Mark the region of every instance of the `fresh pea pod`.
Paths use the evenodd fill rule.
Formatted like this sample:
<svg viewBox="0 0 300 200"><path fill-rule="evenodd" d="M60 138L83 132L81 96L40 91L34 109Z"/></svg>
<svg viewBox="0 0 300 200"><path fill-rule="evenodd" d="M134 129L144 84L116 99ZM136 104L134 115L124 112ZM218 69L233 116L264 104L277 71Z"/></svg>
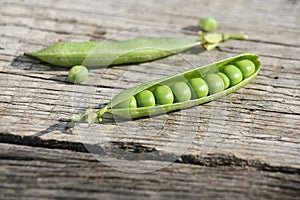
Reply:
<svg viewBox="0 0 300 200"><path fill-rule="evenodd" d="M223 33L224 34L214 34L212 38L218 38L218 40L212 40L209 34L201 34L197 37L193 39L173 37L151 38L142 38L123 41L88 42L68 42L58 43L36 52L31 52L25 53L25 55L37 58L43 61L57 66L68 67L78 65L83 65L89 67L104 66L146 62L166 57L183 51L193 47L201 45L208 50L216 46L221 42L224 42L230 39L247 39L246 35L231 35Z"/></svg>
<svg viewBox="0 0 300 200"><path fill-rule="evenodd" d="M99 121L101 121L102 117L106 112L120 117L133 119L152 115L156 115L173 111L187 108L205 103L219 98L234 92L241 88L253 80L259 72L261 65L256 54L244 53L233 57L201 67L176 75L141 84L137 86L130 88L116 95L105 107L98 111L89 111L82 115L82 114L73 116L72 120L79 121L85 121L90 113L96 113ZM185 83L189 85L190 90L195 90L191 92L196 94L199 90L199 85L206 85L203 81L207 80L209 76L213 77L206 82L209 91L212 87L214 91L207 92L199 97L194 94L190 100L191 94L190 92L187 98L182 101L176 101L161 105L153 102L153 96L151 92L162 86L166 86L172 89L176 85ZM213 81L215 78L218 82L223 80L219 73L225 66L232 65L243 60L247 60L255 65L255 69L251 75L239 81L235 80L234 85L230 85L227 89L228 83L222 83L221 82L222 89L214 90L215 84ZM120 105L127 101L134 96L136 97L137 103L139 105L139 98L146 103L150 98L151 103L144 106L130 107L120 107ZM146 90L150 95L142 95ZM191 84L192 81L197 81L198 79L199 83L195 83ZM175 97L176 90L172 90ZM164 94L159 98L163 98ZM154 96L157 94L154 91ZM227 82L230 79L226 79ZM155 99L158 99L156 96Z"/></svg>

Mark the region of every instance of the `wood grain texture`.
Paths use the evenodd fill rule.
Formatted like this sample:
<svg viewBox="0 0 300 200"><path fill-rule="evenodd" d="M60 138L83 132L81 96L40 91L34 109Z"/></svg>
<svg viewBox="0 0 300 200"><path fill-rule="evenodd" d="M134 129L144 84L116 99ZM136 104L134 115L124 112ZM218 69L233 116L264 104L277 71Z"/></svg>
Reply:
<svg viewBox="0 0 300 200"><path fill-rule="evenodd" d="M2 173L8 177L11 172L6 170L13 166L17 171L12 179L6 178L8 185L3 184L2 191L11 198L56 198L55 192L62 191L57 197L62 199L72 197L96 199L99 192L103 192L105 198L119 198L125 194L130 198L141 193L141 198L188 198L205 197L218 198L269 198L287 199L299 196L300 144L299 128L300 124L300 41L298 36L300 32L299 16L300 2L292 0L259 1L233 0L224 1L194 0L185 1L173 0L164 2L155 0L141 1L51 0L47 1L29 0L5 0L0 2L0 140L2 146L1 157ZM232 56L245 51L259 54L262 64L262 68L257 78L243 89L222 99L197 107L160 116L132 121L123 121L106 115L104 124L95 124L88 129L85 123L70 129L69 119L72 113L84 110L88 105L99 106L109 102L113 95L127 88L143 82L179 73L190 69ZM245 33L251 38L246 41L228 41L212 51L206 53L199 47L158 61L134 65L91 69L88 81L81 85L73 85L66 82L68 69L60 68L23 56L24 52L35 51L52 44L62 41L122 40L140 37L180 36L185 37L194 37L198 30L197 25L199 18L213 15L219 22L218 32ZM52 155L59 151L58 157L67 152L76 159L87 156L87 149L95 154L104 152L111 159L122 159L117 162L108 162L113 166L124 166L128 171L133 164L149 163L136 168L144 171L163 168L151 175L141 175L131 188L132 175L127 177L112 169L101 166L98 170L96 161L84 160L74 166L66 161L57 162L47 161L46 154L53 160ZM37 176L43 176L43 172L53 174L45 165L58 166L60 176L49 177L49 185L40 186ZM92 171L86 176L77 174L78 164ZM31 180L29 175L24 175L24 170L31 174L36 170L42 172ZM40 158L37 161L20 150L25 149ZM104 178L107 183L98 182L106 173L117 175ZM151 176L164 189L154 188ZM80 189L86 180L92 189ZM197 188L208 189L206 193L197 194ZM70 187L73 193L70 197L64 193ZM63 166L71 167L68 173L64 171ZM39 150L45 153L43 158L39 157ZM15 193L20 187L24 189L22 193ZM27 155L29 167L24 167ZM189 178L181 184L184 175ZM98 174L93 181L93 172ZM258 190L265 187L267 192ZM228 188L233 184L238 188ZM78 175L72 178L71 172ZM49 150L53 148L68 150ZM165 167L175 161L171 167ZM26 192L24 188L32 188ZM72 179L79 183L73 184ZM101 185L106 189L100 190ZM62 184L56 187L57 182ZM177 180L177 175L182 178ZM19 179L21 184L16 184Z"/></svg>
<svg viewBox="0 0 300 200"><path fill-rule="evenodd" d="M114 170L98 162L89 154L57 149L36 148L18 145L0 144L0 161L2 166L0 169L1 190L0 198L5 199L16 198L31 199L138 199L211 199L295 199L299 196L300 176L292 174L268 172L249 168L228 166L207 167L194 165L174 163L161 170L149 173L127 173ZM150 164L154 165L158 162L146 162L143 164ZM137 163L131 162L126 164L133 166Z"/></svg>

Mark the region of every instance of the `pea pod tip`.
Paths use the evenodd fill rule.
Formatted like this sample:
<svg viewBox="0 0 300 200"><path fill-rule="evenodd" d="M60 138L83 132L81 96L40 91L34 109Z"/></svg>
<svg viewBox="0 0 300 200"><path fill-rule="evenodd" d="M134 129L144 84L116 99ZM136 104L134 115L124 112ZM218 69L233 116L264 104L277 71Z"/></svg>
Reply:
<svg viewBox="0 0 300 200"><path fill-rule="evenodd" d="M24 55L27 56L32 57L36 57L36 53L34 52L24 52Z"/></svg>

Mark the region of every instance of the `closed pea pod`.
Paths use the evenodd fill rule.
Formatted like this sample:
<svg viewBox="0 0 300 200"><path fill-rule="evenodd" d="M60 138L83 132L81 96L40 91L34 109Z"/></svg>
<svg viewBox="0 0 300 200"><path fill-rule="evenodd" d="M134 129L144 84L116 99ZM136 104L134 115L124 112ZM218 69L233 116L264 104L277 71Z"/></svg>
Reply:
<svg viewBox="0 0 300 200"><path fill-rule="evenodd" d="M192 39L185 37L171 37L149 38L142 38L120 41L89 42L64 42L55 44L47 47L36 52L26 52L25 55L37 58L45 62L55 65L65 67L69 67L77 65L84 65L88 67L117 65L121 65L131 63L139 63L146 62L166 57L200 45L201 45L208 50L212 48L207 48L207 45L211 43L210 37L209 33L204 35L198 36ZM216 43L225 42L230 39L236 39L243 40L248 38L244 35L231 35L224 33L218 34L221 39Z"/></svg>
<svg viewBox="0 0 300 200"><path fill-rule="evenodd" d="M139 63L158 59L183 51L192 47L199 46L201 42L187 38L164 37L162 38L143 38L121 41L90 42L66 42L53 45L34 53L24 53L26 55L38 58L46 62L59 66L68 67L79 63L89 67L102 66L117 65L131 63Z"/></svg>
<svg viewBox="0 0 300 200"><path fill-rule="evenodd" d="M187 108L208 102L229 94L241 88L255 78L260 69L260 63L256 54L245 53L204 66L173 76L141 84L123 91L115 96L105 107L98 111L95 111L100 122L104 113L109 113L120 117L133 119L141 117L165 113L168 112ZM255 64L255 72L249 77L243 79L240 82L225 89L223 79L218 75L217 71L224 69L225 66L231 65L237 61L246 59L249 60ZM189 94L187 93L172 103L163 104L163 105L155 104L155 99L153 93L150 91L154 91L159 86L167 86L171 89L175 98L177 92L182 93L182 89L188 88ZM190 87L193 88L190 83L199 78L203 79L210 89L215 84L212 80L216 80L218 83L216 88L206 96L203 93L203 97L198 97L194 99L190 99L192 93ZM135 96L137 103L137 108L115 108L115 106L127 99L132 98L130 97ZM90 112L80 115L85 119ZM78 120L79 116L76 116L72 119L79 121L83 120ZM230 79L230 74L226 74ZM140 100L145 103L140 104ZM150 100L144 96L150 97Z"/></svg>

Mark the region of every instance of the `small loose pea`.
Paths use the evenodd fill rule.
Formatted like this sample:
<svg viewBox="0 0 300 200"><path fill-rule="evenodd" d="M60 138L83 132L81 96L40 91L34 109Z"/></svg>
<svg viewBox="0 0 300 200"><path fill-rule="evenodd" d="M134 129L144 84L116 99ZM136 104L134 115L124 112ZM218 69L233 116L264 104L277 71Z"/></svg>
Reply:
<svg viewBox="0 0 300 200"><path fill-rule="evenodd" d="M192 92L192 98L194 99L204 97L208 95L208 89L209 91L207 83L201 78L194 78L189 81L189 85L191 86Z"/></svg>
<svg viewBox="0 0 300 200"><path fill-rule="evenodd" d="M223 73L219 72L218 74L222 79L224 83L224 89L227 89L230 85L230 81L228 77Z"/></svg>
<svg viewBox="0 0 300 200"><path fill-rule="evenodd" d="M88 77L88 70L85 66L79 65L75 65L77 66L72 67L69 72L68 75L68 81L71 83L81 83L85 81Z"/></svg>
<svg viewBox="0 0 300 200"><path fill-rule="evenodd" d="M243 80L243 76L242 73L236 66L232 65L228 65L224 67L222 71L229 79L230 81L230 86L233 86L239 83Z"/></svg>
<svg viewBox="0 0 300 200"><path fill-rule="evenodd" d="M243 78L246 78L251 76L255 71L255 65L252 61L245 59L246 60L241 60L236 62L235 65L236 66L240 69L243 75Z"/></svg>
<svg viewBox="0 0 300 200"><path fill-rule="evenodd" d="M131 96L130 98L124 101L117 105L116 104L116 108L137 108L137 102L134 96Z"/></svg>
<svg viewBox="0 0 300 200"><path fill-rule="evenodd" d="M182 102L187 101L191 99L191 91L189 87L186 83L182 82L179 82L172 85L171 89L174 95L175 101L176 102Z"/></svg>
<svg viewBox="0 0 300 200"><path fill-rule="evenodd" d="M217 74L209 74L205 76L205 80L209 88L209 94L214 94L224 90L225 86L224 88L224 83L222 78Z"/></svg>
<svg viewBox="0 0 300 200"><path fill-rule="evenodd" d="M206 17L202 18L199 22L199 26L201 29L202 30L205 32L211 32L215 30L217 28L218 24L217 20L211 17Z"/></svg>
<svg viewBox="0 0 300 200"><path fill-rule="evenodd" d="M161 86L156 87L154 91L153 90L154 97L155 95L156 104L161 105L168 104L172 104L174 100L173 92L172 91L169 87L165 85L161 85Z"/></svg>
<svg viewBox="0 0 300 200"><path fill-rule="evenodd" d="M155 106L155 98L152 92L148 90L143 90L145 91L142 91L135 96L137 103L138 107L146 107Z"/></svg>

